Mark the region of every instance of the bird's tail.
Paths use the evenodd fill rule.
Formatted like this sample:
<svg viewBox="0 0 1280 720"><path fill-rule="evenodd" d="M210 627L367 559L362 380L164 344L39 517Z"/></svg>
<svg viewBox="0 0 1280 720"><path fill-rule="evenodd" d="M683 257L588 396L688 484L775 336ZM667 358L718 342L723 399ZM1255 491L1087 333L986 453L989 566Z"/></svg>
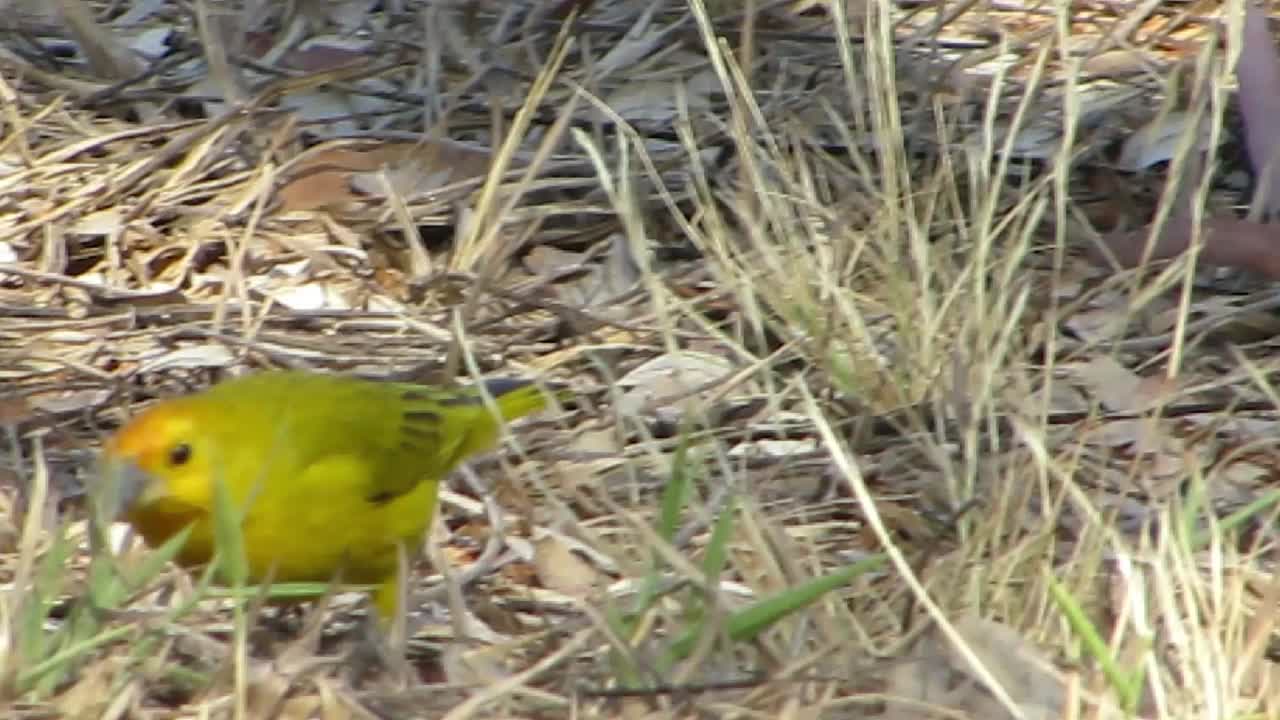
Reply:
<svg viewBox="0 0 1280 720"><path fill-rule="evenodd" d="M512 378L496 378L484 381L485 390L492 395L504 420L513 420L546 408L547 398L542 389L529 380ZM482 404L481 394L477 390L472 394L473 402Z"/></svg>
<svg viewBox="0 0 1280 720"><path fill-rule="evenodd" d="M484 398L479 385L448 392L436 401L445 411L445 415L451 417L446 434L445 469L449 469L468 456L491 448L498 440L501 424ZM503 421L510 421L541 410L548 406L548 393L531 380L499 378L483 381L483 388L492 398ZM565 391L553 392L559 397Z"/></svg>

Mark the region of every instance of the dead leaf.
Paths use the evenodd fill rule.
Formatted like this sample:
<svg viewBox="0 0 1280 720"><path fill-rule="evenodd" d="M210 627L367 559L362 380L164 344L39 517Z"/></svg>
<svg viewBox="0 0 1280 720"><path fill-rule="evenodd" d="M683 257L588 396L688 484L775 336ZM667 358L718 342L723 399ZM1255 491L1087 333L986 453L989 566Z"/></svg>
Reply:
<svg viewBox="0 0 1280 720"><path fill-rule="evenodd" d="M544 587L573 598L585 599L596 593L607 582L607 577L575 551L582 545L572 541L561 534L542 528L535 535L533 542L533 564L539 580Z"/></svg>
<svg viewBox="0 0 1280 720"><path fill-rule="evenodd" d="M382 180L378 175L384 171L394 193L404 198L416 198L425 196L446 186L484 177L489 171L493 156L489 150L478 146L446 139L425 139L413 147L411 152L406 152L387 164L384 170L353 173L350 181L352 188L361 194L373 197L385 197L386 190ZM513 167L520 167L520 162L513 162Z"/></svg>
<svg viewBox="0 0 1280 720"><path fill-rule="evenodd" d="M628 241L622 233L614 233L608 240L608 249L602 262L592 262L592 253L567 251L546 245L538 246L525 255L523 262L531 273L555 280L552 286L559 299L567 305L593 310L591 316L605 319L622 320L632 315L632 309L624 304L618 303L617 299L634 288L640 277L640 270L632 254ZM570 322L577 331L591 331L595 327L582 327L590 321L570 316Z"/></svg>
<svg viewBox="0 0 1280 720"><path fill-rule="evenodd" d="M1202 152L1211 148L1211 126L1204 122L1195 124L1196 117L1186 112L1169 112L1156 117L1133 133L1124 143L1116 165L1121 169L1136 172L1160 163L1172 160L1185 134L1193 131L1196 135L1193 145L1193 151ZM1219 142L1225 142L1226 138L1219 138Z"/></svg>
<svg viewBox="0 0 1280 720"><path fill-rule="evenodd" d="M112 31L97 22L89 5L79 0L56 0L56 4L66 28L71 32L95 73L102 79L121 80L136 76L144 69L140 60L130 52L128 48L116 38Z"/></svg>
<svg viewBox="0 0 1280 720"><path fill-rule="evenodd" d="M651 27L654 14L660 7L660 3L646 3L636 17L635 21L625 34L614 43L604 55L596 61L594 69L598 80L621 68L633 66L650 55L662 46L669 32L676 30L681 23L674 23L667 28Z"/></svg>
<svg viewBox="0 0 1280 720"><path fill-rule="evenodd" d="M493 647L470 648L460 643L447 643L441 655L441 665L448 683L465 686L485 687L509 677L511 671L504 665L510 656L507 648Z"/></svg>
<svg viewBox="0 0 1280 720"><path fill-rule="evenodd" d="M650 80L624 83L605 96L605 102L613 112L630 122L670 123L678 112L676 82L672 80ZM708 110L712 107L711 94L720 88L718 77L709 69L690 75L680 86L691 112ZM608 119L599 113L593 113L603 119Z"/></svg>
<svg viewBox="0 0 1280 720"><path fill-rule="evenodd" d="M278 708L273 716L282 720L309 720L315 717L322 707L321 698L315 695L304 694L287 699Z"/></svg>
<svg viewBox="0 0 1280 720"><path fill-rule="evenodd" d="M262 288L274 301L291 310L352 310L352 302L342 290L346 289L339 284L320 280L290 285L279 289Z"/></svg>
<svg viewBox="0 0 1280 720"><path fill-rule="evenodd" d="M35 394L28 396L27 401L33 409L50 414L58 414L77 411L89 407L95 407L109 399L113 393L109 388L97 387L72 390L62 390L46 393Z"/></svg>
<svg viewBox="0 0 1280 720"><path fill-rule="evenodd" d="M1270 279L1280 279L1280 230L1276 225L1253 222L1233 217L1217 216L1205 220L1200 235L1202 243L1198 260L1203 265L1231 267L1249 271ZM1143 260L1154 261L1176 258L1188 250L1195 236L1190 218L1181 214L1169 219L1165 226L1157 231L1148 248L1152 230L1149 226L1135 231L1108 233L1102 237L1101 247L1091 245L1086 248L1088 256L1094 262L1104 266L1117 265L1122 268L1137 267Z"/></svg>
<svg viewBox="0 0 1280 720"><path fill-rule="evenodd" d="M428 190L439 186L443 172L450 183L484 175L488 171L489 155L485 150L457 142L425 139L420 143L337 143L321 145L298 158L287 170L288 181L278 191L282 211L287 212L319 209L357 201L368 195L380 197L386 194L376 174L385 170L391 179L393 188L404 197L416 196L425 186Z"/></svg>
<svg viewBox="0 0 1280 720"><path fill-rule="evenodd" d="M1109 356L1099 356L1087 362L1069 365L1065 368L1089 393L1101 405L1108 410L1120 412L1138 412L1148 409L1170 395L1172 389L1170 381L1163 376L1141 377Z"/></svg>
<svg viewBox="0 0 1280 720"><path fill-rule="evenodd" d="M652 408L675 408L684 413L705 410L706 403L714 389L705 387L716 381L727 379L735 369L730 362L719 356L698 352L683 351L658 356L638 366L617 381L617 385L625 390L618 401L618 413L626 415L633 415Z"/></svg>
<svg viewBox="0 0 1280 720"><path fill-rule="evenodd" d="M283 67L308 72L320 72L358 63L366 62L373 44L370 40L360 37L317 36L307 40L282 55L277 64Z"/></svg>
<svg viewBox="0 0 1280 720"><path fill-rule="evenodd" d="M940 630L934 628L916 643L909 661L896 666L891 674L887 695L911 701L890 700L884 717L893 720L921 720L959 716L995 720L1015 717L981 679L969 661ZM973 654L1027 720L1055 720L1061 717L1066 705L1066 683L1061 673L1049 663L1033 645L1006 625L978 618L971 617L955 623L955 629ZM929 706L939 708L938 712L930 712Z"/></svg>
<svg viewBox="0 0 1280 720"><path fill-rule="evenodd" d="M1128 48L1117 48L1095 54L1085 59L1081 66L1082 73L1098 78L1123 78L1141 73L1149 69L1155 64L1152 57L1144 50Z"/></svg>
<svg viewBox="0 0 1280 720"><path fill-rule="evenodd" d="M284 710L286 704L285 697L289 692L293 682L286 675L277 671L267 663L251 660L247 674L247 706L251 716L262 717L279 717L278 713ZM292 709L295 713L303 707L294 705ZM308 715L295 715L291 717L298 718ZM311 709L309 705L302 706Z"/></svg>
<svg viewBox="0 0 1280 720"><path fill-rule="evenodd" d="M1262 204L1264 210L1274 212L1280 209L1280 137L1275 130L1274 119L1280 112L1280 60L1270 28L1266 10L1255 3L1248 3L1244 9L1245 16L1241 38L1241 51L1236 70L1239 84L1239 100L1245 127L1246 145L1251 163L1256 172L1258 185L1266 195Z"/></svg>
<svg viewBox="0 0 1280 720"><path fill-rule="evenodd" d="M99 717L119 692L136 692L136 681L121 689L116 686L124 664L129 660L125 655L107 655L78 670L76 676L76 681L68 687L66 691L55 699L54 706L68 717L78 718Z"/></svg>
<svg viewBox="0 0 1280 720"><path fill-rule="evenodd" d="M138 372L143 374L177 368L187 369L192 368L215 368L220 369L230 367L236 358L224 344L206 343L204 344L183 346L169 352L151 358L141 365Z"/></svg>
<svg viewBox="0 0 1280 720"><path fill-rule="evenodd" d="M32 403L24 396L18 395L0 396L0 427L15 426L35 415L36 410Z"/></svg>
<svg viewBox="0 0 1280 720"><path fill-rule="evenodd" d="M120 208L111 208L84 215L68 226L67 232L73 234L96 235L113 235L121 231L124 226L124 218Z"/></svg>

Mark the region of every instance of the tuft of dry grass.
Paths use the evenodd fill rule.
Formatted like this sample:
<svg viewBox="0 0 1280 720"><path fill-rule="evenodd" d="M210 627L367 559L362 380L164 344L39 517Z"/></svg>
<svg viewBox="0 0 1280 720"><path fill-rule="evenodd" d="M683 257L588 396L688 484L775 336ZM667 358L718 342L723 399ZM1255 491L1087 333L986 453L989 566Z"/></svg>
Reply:
<svg viewBox="0 0 1280 720"><path fill-rule="evenodd" d="M620 0L521 10L503 2L454 11L410 2L415 18L366 17L383 63L263 72L232 53L216 59L227 99L203 98L204 118L182 118L161 92L179 79L62 78L32 53L0 49L0 427L0 701L17 717L890 717L1277 717L1274 448L1270 306L1196 274L1189 262L1119 274L1084 257L1104 218L1149 220L1175 194L1186 162L1229 163L1183 139L1166 175L1116 173L1109 147L1187 99L1177 83L1226 90L1231 68L1207 42L1239 3L1203 18L1173 3L1139 11L1117 7L895 6L885 3L639 3ZM189 576L92 517L93 457L100 439L143 403L244 370L280 365L440 382L503 370L568 381L578 402L515 428L503 449L453 477L415 577L404 666L361 657L359 596L334 588L323 601L287 610L268 605L263 588L229 594L212 572ZM305 135L351 119L307 121L326 94L372 99L378 132L316 140ZM79 42L118 43L109 13L77 21ZM233 30L166 4L155 24L195 22L203 39ZM1227 179L1212 176L1192 193L1203 206L1224 202ZM1219 101L1198 105L1220 133L1231 119Z"/></svg>

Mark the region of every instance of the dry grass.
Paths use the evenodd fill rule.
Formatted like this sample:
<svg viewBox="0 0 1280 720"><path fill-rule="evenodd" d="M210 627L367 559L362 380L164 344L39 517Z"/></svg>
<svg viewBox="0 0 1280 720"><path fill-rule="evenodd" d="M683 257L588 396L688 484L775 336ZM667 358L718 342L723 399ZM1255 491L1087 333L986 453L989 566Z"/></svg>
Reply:
<svg viewBox="0 0 1280 720"><path fill-rule="evenodd" d="M1191 66L1148 66L1122 81L1090 74L1058 51L1111 27L1141 28L1148 60L1202 37L1213 21L1164 6L1145 19L1118 7L1028 10L976 7L936 25L926 5L909 13L874 4L846 27L821 13L793 16L792 34L750 36L740 8L690 2L691 19L636 62L609 61L636 7L601 2L577 35L553 18L502 46L539 67L494 80L478 55L440 77L387 63L369 70L406 97L479 82L494 106L391 104L414 130L446 110L451 127L493 150L472 170L473 151L400 137L333 144L326 156L304 149L297 118L269 107L277 96L369 78L348 68L277 81L235 108L184 121L170 108L145 121L110 113L157 99L123 99L111 83L61 79L14 54L0 55L0 250L15 256L0 267L0 447L0 700L11 717L792 717L1009 717L1280 717L1275 658L1273 427L1269 317L1244 316L1241 301L1185 269L1121 275L1088 265L1088 169L1105 166L1102 145L1179 99L1172 77ZM581 406L519 425L504 449L454 477L415 586L407 675L360 659L358 594L290 611L222 598L210 579L180 572L137 544L116 555L92 542L85 501L96 444L143 401L204 385L232 369L295 366L435 381L494 372L550 376L574 385ZM668 137L616 114L632 89L675 69ZM941 51L921 38L951 40L987 23L1003 23L1011 63L991 75L974 74L997 48ZM1230 86L1229 67L1205 61L1196 68L1214 88ZM449 242L406 241L436 225L453 229ZM422 66L435 69L442 44L421 43ZM793 601L764 621L747 620L779 597ZM487 7L456 27L496 27ZM1046 138L1035 161L1019 157L1029 137ZM855 565L833 588L809 585ZM514 86L519 107L495 92Z"/></svg>

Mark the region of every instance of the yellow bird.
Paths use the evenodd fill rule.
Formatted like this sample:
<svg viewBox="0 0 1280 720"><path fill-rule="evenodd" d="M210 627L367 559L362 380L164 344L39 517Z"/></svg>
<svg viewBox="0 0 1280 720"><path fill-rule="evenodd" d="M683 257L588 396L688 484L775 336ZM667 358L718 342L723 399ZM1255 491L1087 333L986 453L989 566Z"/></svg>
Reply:
<svg viewBox="0 0 1280 720"><path fill-rule="evenodd" d="M132 525L152 547L163 543L190 525L191 532L175 559L186 567L210 562L216 547L213 517L215 483L222 480L242 520L243 546L251 582L328 582L336 578L349 583L378 585L374 604L385 619L395 612L401 546L413 557L432 518L440 479L467 457L493 447L501 427L476 387L448 389L301 371L271 371L233 379L196 394L160 402L128 422L104 446L101 477L118 516ZM528 381L500 379L483 383L505 421L545 408L544 394Z"/></svg>

